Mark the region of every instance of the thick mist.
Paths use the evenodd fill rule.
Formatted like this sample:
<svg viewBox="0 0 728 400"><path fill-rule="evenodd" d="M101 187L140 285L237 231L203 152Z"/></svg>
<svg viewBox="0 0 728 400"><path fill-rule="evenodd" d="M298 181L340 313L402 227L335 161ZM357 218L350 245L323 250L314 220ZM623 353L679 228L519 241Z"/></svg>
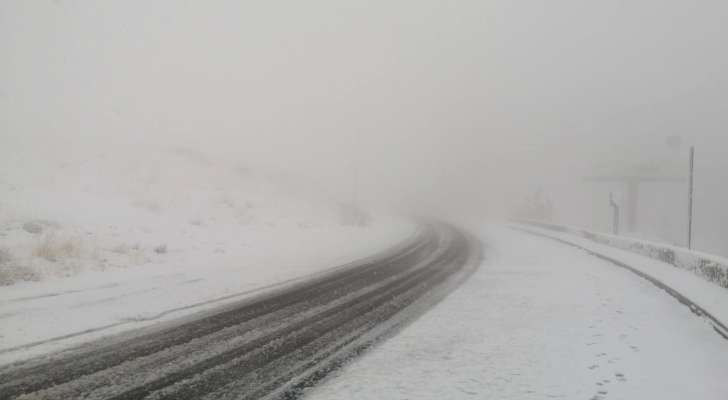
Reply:
<svg viewBox="0 0 728 400"><path fill-rule="evenodd" d="M103 2L59 0L53 1L2 1L0 9L0 157L19 143L77 153L96 148L114 149L115 143L186 148L303 175L316 186L365 204L388 205L405 212L434 214L474 222L490 217L508 217L526 197L540 190L553 205L553 221L610 230L609 192L623 193L621 185L587 182L583 178L608 171L636 171L643 165L680 177L686 176L688 146L696 146L695 244L698 249L728 255L728 189L724 186L728 175L728 55L726 51L728 3L716 1L649 0L597 2L569 1L353 1L261 2L125 1ZM686 183L649 184L641 188L639 232L683 245L687 206Z"/></svg>

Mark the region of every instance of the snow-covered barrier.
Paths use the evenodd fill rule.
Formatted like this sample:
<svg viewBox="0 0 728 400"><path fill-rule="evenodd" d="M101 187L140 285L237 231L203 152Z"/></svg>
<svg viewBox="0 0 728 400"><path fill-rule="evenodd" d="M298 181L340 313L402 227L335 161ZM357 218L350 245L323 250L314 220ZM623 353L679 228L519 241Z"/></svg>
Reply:
<svg viewBox="0 0 728 400"><path fill-rule="evenodd" d="M558 232L573 234L597 243L625 250L667 263L677 268L686 270L712 283L728 289L728 259L675 246L608 234L589 231L577 228L533 221L519 221L519 223L538 227Z"/></svg>

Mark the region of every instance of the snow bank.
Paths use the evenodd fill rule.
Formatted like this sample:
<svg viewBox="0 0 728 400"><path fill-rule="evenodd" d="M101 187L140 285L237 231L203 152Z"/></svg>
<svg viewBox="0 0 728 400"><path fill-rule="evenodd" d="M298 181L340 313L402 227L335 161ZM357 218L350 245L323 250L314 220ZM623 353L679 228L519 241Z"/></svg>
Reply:
<svg viewBox="0 0 728 400"><path fill-rule="evenodd" d="M523 223L536 226L554 231L572 234L590 240L594 242L629 251L666 263L678 268L683 269L695 274L708 281L716 284L724 288L728 288L728 259L683 248L644 240L588 231L582 229L532 221L523 221Z"/></svg>

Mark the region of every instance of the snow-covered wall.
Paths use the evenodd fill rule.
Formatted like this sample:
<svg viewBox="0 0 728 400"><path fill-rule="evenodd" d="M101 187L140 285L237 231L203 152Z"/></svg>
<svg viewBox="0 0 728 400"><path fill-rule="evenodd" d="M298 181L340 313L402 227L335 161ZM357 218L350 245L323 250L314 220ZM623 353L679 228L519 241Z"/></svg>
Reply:
<svg viewBox="0 0 728 400"><path fill-rule="evenodd" d="M573 234L593 241L602 244L629 251L652 258L691 272L710 282L718 285L724 288L728 288L728 259L679 247L631 238L608 234L589 231L577 228L533 221L519 221L519 222L555 231Z"/></svg>

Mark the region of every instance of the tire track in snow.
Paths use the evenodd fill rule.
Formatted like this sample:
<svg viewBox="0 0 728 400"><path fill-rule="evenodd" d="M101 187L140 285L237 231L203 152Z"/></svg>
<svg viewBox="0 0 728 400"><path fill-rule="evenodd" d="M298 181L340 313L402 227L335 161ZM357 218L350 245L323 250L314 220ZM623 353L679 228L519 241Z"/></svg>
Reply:
<svg viewBox="0 0 728 400"><path fill-rule="evenodd" d="M0 398L23 398L148 399L225 398L296 397L302 389L316 381L353 354L357 354L391 331L382 327L402 325L405 315L423 311L436 298L452 289L478 265L479 244L467 235L449 226L435 223L426 227L415 240L394 252L350 266L276 292L243 301L176 322L94 342L74 350L0 368Z"/></svg>

